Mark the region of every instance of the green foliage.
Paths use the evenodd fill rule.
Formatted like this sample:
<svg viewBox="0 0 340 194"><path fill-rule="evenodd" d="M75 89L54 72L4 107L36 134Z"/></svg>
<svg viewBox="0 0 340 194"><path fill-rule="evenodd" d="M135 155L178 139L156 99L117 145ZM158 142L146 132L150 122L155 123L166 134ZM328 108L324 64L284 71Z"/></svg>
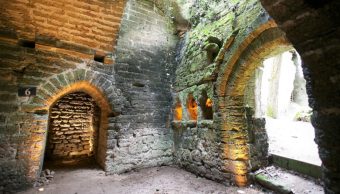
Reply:
<svg viewBox="0 0 340 194"><path fill-rule="evenodd" d="M192 5L189 10L189 15L190 21L193 25L194 26L198 25L199 23L203 23L207 24L217 20L221 17L220 13L221 13L223 6L224 8L228 7L228 5L226 1L222 0L202 0L198 1L195 1Z"/></svg>
<svg viewBox="0 0 340 194"><path fill-rule="evenodd" d="M266 115L272 118L274 118L274 111L272 106L268 106L267 109L267 114Z"/></svg>
<svg viewBox="0 0 340 194"><path fill-rule="evenodd" d="M304 110L297 112L294 118L294 120L299 121L307 122L311 122L312 110Z"/></svg>

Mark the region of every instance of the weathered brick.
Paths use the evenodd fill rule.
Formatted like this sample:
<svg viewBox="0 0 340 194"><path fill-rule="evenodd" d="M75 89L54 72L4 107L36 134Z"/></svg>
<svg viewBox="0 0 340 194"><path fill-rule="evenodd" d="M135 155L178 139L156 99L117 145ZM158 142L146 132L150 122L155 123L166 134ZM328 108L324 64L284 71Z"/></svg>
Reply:
<svg viewBox="0 0 340 194"><path fill-rule="evenodd" d="M5 113L12 113L18 110L18 105L16 104L6 103L8 104L0 104L0 112Z"/></svg>
<svg viewBox="0 0 340 194"><path fill-rule="evenodd" d="M39 97L41 99L46 100L50 98L51 98L51 93L50 95L47 91L42 88L38 88L37 91L37 97Z"/></svg>
<svg viewBox="0 0 340 194"><path fill-rule="evenodd" d="M68 85L68 84L65 78L64 74L60 74L57 76L59 83L62 84L60 85L64 87Z"/></svg>
<svg viewBox="0 0 340 194"><path fill-rule="evenodd" d="M17 95L15 94L0 94L0 101L10 102L11 101L15 101L17 97Z"/></svg>
<svg viewBox="0 0 340 194"><path fill-rule="evenodd" d="M98 136L99 109L92 98L88 95L84 93L73 93L68 95L67 95L57 101L55 105L51 107L50 122L50 131L48 134L48 144L49 144L46 157L57 160L70 158L74 158L74 156L83 157L86 155L88 157L95 155L95 151L90 151L90 146L86 146L86 149L82 146L77 147L75 143L83 145L90 145L96 146L98 139L94 139ZM87 117L80 119L84 114ZM65 148L72 148L74 149L62 149ZM55 130L61 127L61 130ZM96 122L92 123L93 119ZM73 154L76 152L80 154ZM61 141L66 140L68 141Z"/></svg>
<svg viewBox="0 0 340 194"><path fill-rule="evenodd" d="M71 72L67 72L65 75L65 77L68 83L71 84L75 82L76 78L75 78L73 73Z"/></svg>
<svg viewBox="0 0 340 194"><path fill-rule="evenodd" d="M43 85L43 89L45 89L45 91L46 91L50 94L52 95L56 93L57 90L56 89L52 84L48 82L49 83L47 83Z"/></svg>
<svg viewBox="0 0 340 194"><path fill-rule="evenodd" d="M52 85L57 89L61 89L62 87L62 86L58 79L56 78L52 78L49 80Z"/></svg>
<svg viewBox="0 0 340 194"><path fill-rule="evenodd" d="M4 124L6 122L6 118L8 118L4 115L0 114L0 124Z"/></svg>
<svg viewBox="0 0 340 194"><path fill-rule="evenodd" d="M77 80L78 81L84 80L85 76L85 69L78 69L74 72L74 76Z"/></svg>

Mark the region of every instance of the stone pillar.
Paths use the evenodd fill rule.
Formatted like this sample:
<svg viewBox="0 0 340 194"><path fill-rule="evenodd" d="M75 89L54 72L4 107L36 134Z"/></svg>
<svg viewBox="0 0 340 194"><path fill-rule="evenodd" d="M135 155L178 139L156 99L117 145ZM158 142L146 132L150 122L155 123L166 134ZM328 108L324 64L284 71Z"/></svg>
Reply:
<svg viewBox="0 0 340 194"><path fill-rule="evenodd" d="M254 95L255 107L254 105L255 111L255 117L258 118L262 118L265 114L265 109L262 103L261 97L262 95L262 85L263 71L263 67L260 67L255 70L255 88Z"/></svg>
<svg viewBox="0 0 340 194"><path fill-rule="evenodd" d="M293 95L292 101L302 106L308 106L308 97L306 91L306 81L303 76L302 68L301 67L301 63L299 62L298 55L296 51L292 51L292 60L296 68L294 83Z"/></svg>
<svg viewBox="0 0 340 194"><path fill-rule="evenodd" d="M274 118L277 118L279 112L278 107L278 96L280 75L281 63L282 59L282 55L279 55L274 58L272 68L271 78L269 81L269 93L268 98L267 109L266 111L268 116L270 116Z"/></svg>

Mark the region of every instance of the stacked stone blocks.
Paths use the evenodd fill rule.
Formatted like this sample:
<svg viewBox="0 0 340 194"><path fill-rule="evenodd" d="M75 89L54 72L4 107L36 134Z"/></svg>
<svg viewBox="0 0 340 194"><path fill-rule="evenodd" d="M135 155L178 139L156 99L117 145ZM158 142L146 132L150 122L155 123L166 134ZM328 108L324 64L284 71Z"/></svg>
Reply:
<svg viewBox="0 0 340 194"><path fill-rule="evenodd" d="M46 151L46 157L52 159L73 159L90 157L96 154L95 153L97 148L97 137L98 135L100 114L99 109L91 97L84 93L72 93L57 101L50 111L49 128Z"/></svg>

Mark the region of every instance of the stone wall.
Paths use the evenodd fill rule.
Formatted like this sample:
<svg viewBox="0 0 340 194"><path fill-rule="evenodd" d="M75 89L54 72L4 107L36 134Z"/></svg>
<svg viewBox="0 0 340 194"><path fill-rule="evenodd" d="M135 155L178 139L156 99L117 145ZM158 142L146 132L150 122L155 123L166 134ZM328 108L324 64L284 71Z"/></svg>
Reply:
<svg viewBox="0 0 340 194"><path fill-rule="evenodd" d="M114 118L110 118L109 132L108 157L108 167L107 171L111 173L118 173L133 170L131 169L162 165L168 165L173 163L173 133L170 127L171 83L173 77L174 59L174 50L177 40L176 36L173 35L174 30L174 26L162 12L150 1L146 1L132 0L127 3L116 48L116 62L114 70L116 75L117 88L118 86L128 101L120 115Z"/></svg>
<svg viewBox="0 0 340 194"><path fill-rule="evenodd" d="M253 75L248 82L244 93L245 115L246 119L246 123L249 145L249 153L250 157L249 166L250 171L255 171L262 167L269 165L268 156L268 152L269 146L268 137L265 126L266 122L264 115L265 114L261 114L261 103L259 103L261 99L261 92L262 70L258 68L255 71ZM261 67L262 65L258 66Z"/></svg>
<svg viewBox="0 0 340 194"><path fill-rule="evenodd" d="M33 181L39 173L43 163L42 159L45 147L46 135L48 124L48 111L52 103L56 100L55 96L60 95L65 88L70 88L73 84L85 81L91 86L99 88L100 91L105 94L105 100L98 95L95 99L100 103L111 98L124 103L124 98L114 86L114 81L110 70L110 66L91 60L87 61L76 57L70 54L65 54L57 52L44 50L40 48L27 48L2 42L0 44L1 53L4 54L1 59L2 66L1 71L0 85L1 89L1 108L0 139L0 164L1 168L0 177L0 190L8 191L12 191L23 188L29 183ZM17 93L19 87L26 87L24 86L37 87L37 95L29 97L19 97ZM118 113L123 105L117 104L113 109L112 104L100 108L105 111L111 109ZM21 72L11 65L14 62L16 65L29 66ZM90 94L95 98L96 93L90 90ZM73 92L78 92L76 87Z"/></svg>
<svg viewBox="0 0 340 194"><path fill-rule="evenodd" d="M253 108L247 107L246 110L247 130L249 145L249 155L251 156L249 162L249 170L251 171L255 171L269 164L268 157L268 150L269 148L268 137L265 126L266 122L265 118L259 118L255 116Z"/></svg>
<svg viewBox="0 0 340 194"><path fill-rule="evenodd" d="M316 139L320 148L320 156L323 162L326 189L327 193L339 193L339 136L337 124L339 116L339 93L338 48L339 4L336 0L317 3L302 1L261 1L275 20L274 22L257 0L243 1L182 1L176 9L180 7L187 11L180 20L181 28L176 31L171 20L172 12L162 12L153 1L146 0L84 1L47 1L43 0L25 1L19 0L3 1L0 16L0 192L21 189L36 178L41 169L50 108L56 100L67 94L81 91L90 95L97 103L101 111L98 148L98 163L109 173L118 173L145 167L172 164L174 160L182 167L200 175L226 183L234 181L240 186L247 184L247 174L254 166L259 167L256 161L265 161L266 144L261 143L266 138L263 134L264 121L253 117L252 111L245 106L245 88L256 68L265 57L292 48L285 35L302 56L310 104L314 110L313 123L316 130ZM202 96L212 99L213 120L204 117ZM37 96L19 97L17 93L19 86L37 87ZM188 112L189 95L197 105L197 121L190 119ZM170 109L177 106L181 103L182 119L172 123ZM176 32L183 38L176 50ZM287 33L283 33L277 26L275 22ZM175 83L170 82L176 77ZM192 27L187 33L182 33Z"/></svg>
<svg viewBox="0 0 340 194"><path fill-rule="evenodd" d="M53 45L59 48L74 49L81 51L85 51L89 48L103 52L112 52L114 47L119 30L120 21L125 1L123 0L106 1L98 0L83 1L79 0L69 1L65 0L57 1L36 0L30 1L23 1L19 0L9 1L1 0L2 5L0 13L1 18L0 27L1 34L7 38L16 38L27 41L38 42L42 44Z"/></svg>
<svg viewBox="0 0 340 194"><path fill-rule="evenodd" d="M0 48L0 118L0 191L13 191L24 188L38 176L43 164L43 155L45 147L49 113L50 108L58 99L67 94L77 92L85 92L95 100L101 110L97 160L100 166L109 173L118 173L144 167L171 164L173 160L173 135L170 129L169 112L171 104L170 82L173 77L173 52L176 42L173 26L162 12L149 1L131 1L125 5L124 1L51 2L47 1L37 1L24 3L20 1L2 2L8 8L1 13ZM37 87L37 96L18 97L18 87ZM36 15L41 13L48 15L42 18ZM120 18L124 9L124 17L122 23ZM29 13L27 17L22 17L22 13ZM70 26L73 21L78 26ZM61 13L63 6L66 13Z"/></svg>
<svg viewBox="0 0 340 194"><path fill-rule="evenodd" d="M56 104L50 109L48 138L45 153L45 160L66 160L90 157L95 155L97 147L97 139L99 127L100 115L99 109L93 99L88 95L84 93L73 93L65 96L56 102Z"/></svg>
<svg viewBox="0 0 340 194"><path fill-rule="evenodd" d="M235 182L240 185L246 184L243 180L244 174L267 164L267 151L268 147L263 120L257 120L252 112L246 111L247 107L246 99L242 97L242 101L229 110L223 110L227 105L222 99L224 95L220 93L219 88L220 83L219 79L223 79L221 75L225 65L232 60L230 58L252 31L264 24L269 22L269 18L259 2L254 0L245 2L239 1L226 2L220 1L201 1L194 3L188 11L188 19L193 24L192 29L188 31L181 41L178 54L179 63L176 73L175 89L176 93L175 97L181 101L183 110L183 118L181 122L177 121L173 122L173 128L175 132L175 149L176 162L186 169L199 175L225 183ZM191 93L198 104L198 117L197 122L189 121L186 100ZM206 120L203 112L205 108L201 100L206 92L213 103L213 120ZM226 128L238 122L242 123L242 127L235 126L228 129ZM229 113L231 122L225 123Z"/></svg>
<svg viewBox="0 0 340 194"><path fill-rule="evenodd" d="M46 21L38 24L44 24L35 27L35 20L32 14L42 11L48 15L56 9L54 3L37 1L33 4L16 1L2 1L2 6L5 10L1 11L0 28L0 67L1 71L0 80L0 96L1 102L0 119L0 165L2 169L0 175L0 191L14 191L25 187L37 177L41 168L48 123L48 111L55 96L62 90L77 82L86 81L92 85L98 87L108 98L115 94L115 100L122 99L117 89L113 87L112 66L113 62L112 58L113 46L107 47L106 40L95 40L92 36L86 37L98 45L103 46L91 48L92 44L79 43L68 38L75 37L73 33L77 33L81 36L81 32L104 26L105 29L113 28L110 23L92 23L77 29L73 27L66 28L68 19L79 24L86 20L86 15L74 20L66 14L53 14L60 20L59 24L66 27L53 27ZM75 5L78 9L89 10L95 7L99 9L109 9L118 16L122 14L123 4L116 1L117 5L109 4L98 4L87 7L85 2ZM37 95L28 97L18 97L18 87L28 87L37 87ZM98 53L105 52L105 63L94 61ZM62 38L60 29L67 30L67 38ZM42 19L57 22L53 17L45 17ZM116 41L111 37L109 37L112 45ZM113 26L120 25L118 19ZM119 110L122 105L118 105L114 107ZM64 5L56 3L59 7Z"/></svg>
<svg viewBox="0 0 340 194"><path fill-rule="evenodd" d="M175 160L176 164L183 168L200 176L206 177L210 179L228 184L232 177L230 173L224 173L221 168L221 149L220 145L221 137L221 133L217 125L211 121L207 120L203 120L198 122L192 121L173 122L172 125L174 131L175 151Z"/></svg>

